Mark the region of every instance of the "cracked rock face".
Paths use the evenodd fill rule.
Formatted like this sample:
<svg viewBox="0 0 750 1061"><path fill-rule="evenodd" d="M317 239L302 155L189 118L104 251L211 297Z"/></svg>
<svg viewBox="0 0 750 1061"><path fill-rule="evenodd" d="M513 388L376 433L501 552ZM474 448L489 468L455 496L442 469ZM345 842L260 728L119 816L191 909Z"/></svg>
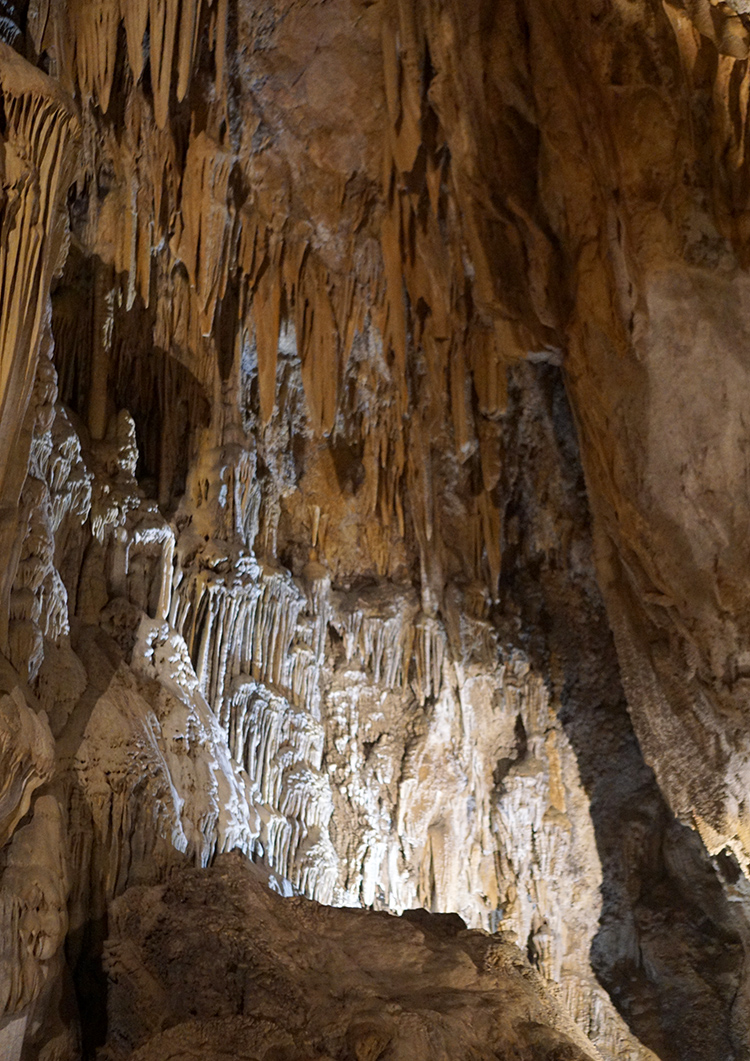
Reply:
<svg viewBox="0 0 750 1061"><path fill-rule="evenodd" d="M174 1056L286 1058L526 1057L734 1061L750 1054L748 832L746 346L749 328L746 136L750 23L743 4L601 0L437 3L433 0L263 0L0 0L0 683L0 1055L12 1061L147 1061Z"/></svg>

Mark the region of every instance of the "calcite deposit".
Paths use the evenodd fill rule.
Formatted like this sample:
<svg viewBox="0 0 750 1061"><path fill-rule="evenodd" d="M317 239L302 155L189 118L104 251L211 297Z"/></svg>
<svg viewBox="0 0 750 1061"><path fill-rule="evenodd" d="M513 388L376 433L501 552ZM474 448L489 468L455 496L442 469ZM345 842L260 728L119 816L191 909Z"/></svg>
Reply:
<svg viewBox="0 0 750 1061"><path fill-rule="evenodd" d="M0 1057L9 1061L154 1061L169 1058L602 1058L606 1061L739 1061L750 1056L750 815L747 414L750 319L747 131L750 17L741 0L327 0L0 0L0 1005Z"/></svg>

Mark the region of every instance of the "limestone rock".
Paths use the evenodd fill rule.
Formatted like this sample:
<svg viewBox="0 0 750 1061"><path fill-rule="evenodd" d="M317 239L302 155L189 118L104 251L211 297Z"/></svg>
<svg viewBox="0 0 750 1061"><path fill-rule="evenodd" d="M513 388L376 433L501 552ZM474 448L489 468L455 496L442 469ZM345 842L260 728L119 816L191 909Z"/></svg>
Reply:
<svg viewBox="0 0 750 1061"><path fill-rule="evenodd" d="M207 874L180 874L158 889L133 888L112 906L112 936L106 945L105 965L112 983L109 1004L109 1042L103 1057L150 1061L175 1056L212 1058L395 1058L432 1059L497 1057L595 1059L599 1057L544 985L544 981L513 945L465 927L459 917L416 910L400 918L354 910L325 908L304 899L284 900L270 890L254 869L235 856L223 856ZM195 964L194 953L206 953L207 961Z"/></svg>

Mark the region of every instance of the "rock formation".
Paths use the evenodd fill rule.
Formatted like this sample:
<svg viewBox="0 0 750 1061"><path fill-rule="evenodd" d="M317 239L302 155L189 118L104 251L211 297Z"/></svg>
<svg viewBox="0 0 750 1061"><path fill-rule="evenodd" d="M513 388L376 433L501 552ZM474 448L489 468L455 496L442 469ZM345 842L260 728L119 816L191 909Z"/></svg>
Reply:
<svg viewBox="0 0 750 1061"><path fill-rule="evenodd" d="M750 1057L750 811L750 729L745 722L750 656L746 406L750 397L746 130L750 17L740 0L521 0L509 6L482 0L0 0L0 549L0 1056L11 1061L148 1061L175 1056L294 1058L514 1057L718 1061Z"/></svg>
<svg viewBox="0 0 750 1061"><path fill-rule="evenodd" d="M131 1057L140 1061L169 1057L234 1058L276 1057L445 1059L468 1056L494 1061L496 1057L593 1059L599 1056L550 994L541 974L530 968L513 945L478 931L468 931L457 915L412 911L408 919L357 910L325 908L304 899L282 900L231 856L220 856L218 865L203 875L192 869L173 876L165 887L132 888L112 905L112 937L104 959L114 987L109 996L110 1057ZM196 965L193 953L207 948L210 960Z"/></svg>

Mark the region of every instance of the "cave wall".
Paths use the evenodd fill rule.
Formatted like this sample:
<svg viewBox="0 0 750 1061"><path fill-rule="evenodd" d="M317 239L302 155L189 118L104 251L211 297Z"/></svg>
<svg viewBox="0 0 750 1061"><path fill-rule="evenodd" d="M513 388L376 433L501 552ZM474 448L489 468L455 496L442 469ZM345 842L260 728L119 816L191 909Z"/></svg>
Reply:
<svg viewBox="0 0 750 1061"><path fill-rule="evenodd" d="M3 985L0 1046L12 1058L71 1058L105 1048L123 1059L141 1045L111 1040L106 961L113 901L235 849L265 866L275 889L336 905L459 913L467 924L513 938L604 1057L722 1060L747 1055L746 913L745 538L746 131L748 34L744 15L725 3L413 3L52 0L2 5L0 56L0 540L6 559L0 583Z"/></svg>

